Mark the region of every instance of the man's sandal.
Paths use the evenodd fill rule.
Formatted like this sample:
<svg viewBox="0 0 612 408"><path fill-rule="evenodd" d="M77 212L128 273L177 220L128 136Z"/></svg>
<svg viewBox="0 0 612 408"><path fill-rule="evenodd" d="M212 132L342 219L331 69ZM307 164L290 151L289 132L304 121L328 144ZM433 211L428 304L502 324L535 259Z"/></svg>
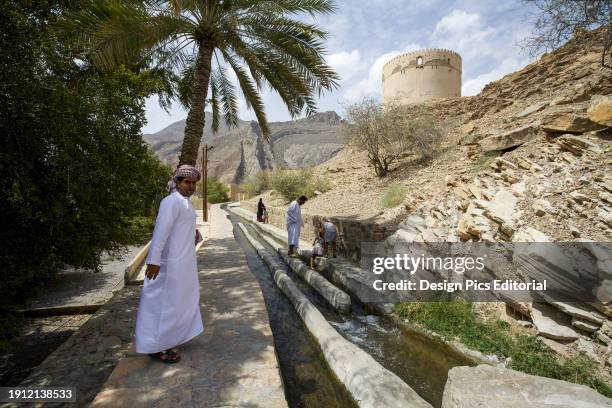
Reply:
<svg viewBox="0 0 612 408"><path fill-rule="evenodd" d="M157 359L165 363L171 364L179 362L181 358L180 357L174 350L170 349L165 351L151 354L148 355L151 357Z"/></svg>

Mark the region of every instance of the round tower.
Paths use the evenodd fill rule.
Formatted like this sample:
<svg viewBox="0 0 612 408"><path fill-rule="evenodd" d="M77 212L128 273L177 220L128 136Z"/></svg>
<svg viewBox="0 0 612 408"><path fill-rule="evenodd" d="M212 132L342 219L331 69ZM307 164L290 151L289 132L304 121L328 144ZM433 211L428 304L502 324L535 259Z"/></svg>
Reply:
<svg viewBox="0 0 612 408"><path fill-rule="evenodd" d="M393 102L401 104L417 103L440 97L450 97L461 96L461 81L462 63L461 56L452 50L440 49L424 49L397 56L383 66L382 83L383 103Z"/></svg>

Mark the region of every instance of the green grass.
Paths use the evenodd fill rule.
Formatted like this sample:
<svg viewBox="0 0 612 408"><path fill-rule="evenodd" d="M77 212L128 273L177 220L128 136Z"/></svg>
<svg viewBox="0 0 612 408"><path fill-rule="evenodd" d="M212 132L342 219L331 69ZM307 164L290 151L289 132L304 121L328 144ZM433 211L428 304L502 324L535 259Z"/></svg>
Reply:
<svg viewBox="0 0 612 408"><path fill-rule="evenodd" d="M480 153L476 161L470 165L470 172L476 173L488 169L490 165L495 159L501 155L501 152L497 151L487 151L489 152Z"/></svg>
<svg viewBox="0 0 612 408"><path fill-rule="evenodd" d="M387 208L391 208L400 205L404 200L406 196L408 190L406 186L399 183L392 183L387 189L382 199L382 203L383 207Z"/></svg>
<svg viewBox="0 0 612 408"><path fill-rule="evenodd" d="M448 340L457 340L469 347L487 354L494 354L498 356L511 359L510 367L524 373L558 379L589 386L607 397L612 397L612 387L598 376L596 363L585 356L579 356L564 358L558 356L535 337L527 335L512 333L509 323L498 320L494 322L481 322L476 319L471 302L454 301L452 302L414 302L398 304L395 310L397 315L442 335Z"/></svg>

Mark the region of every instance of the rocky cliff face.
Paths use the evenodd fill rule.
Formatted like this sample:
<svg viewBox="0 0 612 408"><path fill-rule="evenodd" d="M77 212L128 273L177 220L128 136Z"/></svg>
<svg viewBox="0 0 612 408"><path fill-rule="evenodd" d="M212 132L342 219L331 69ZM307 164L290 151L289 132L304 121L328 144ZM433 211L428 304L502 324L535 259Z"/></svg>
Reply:
<svg viewBox="0 0 612 408"><path fill-rule="evenodd" d="M457 124L443 142L442 152L426 165L416 162L410 156L396 165L388 178L376 179L364 154L345 149L317 170L332 180L333 188L306 203L303 208L304 214L361 219L392 227L396 230L384 242L391 254L416 242L488 242L507 243L592 241L585 252L596 266L590 271L600 284L592 290L598 301L591 304L580 302L552 302L542 298L541 303L509 304L522 318L516 326L526 326L554 350L562 354L583 353L596 361L607 370L612 370L612 257L609 244L612 236L612 71L600 65L604 31L580 32L564 46L522 69L486 86L478 96L442 99L425 105L436 117L453 120ZM389 209L382 206L381 199L391 183L401 184L408 191L403 204ZM544 262L537 262L532 266L546 272ZM340 231L340 240L345 242L344 231Z"/></svg>
<svg viewBox="0 0 612 408"><path fill-rule="evenodd" d="M237 128L232 129L222 126L217 134L212 134L210 127L210 113L207 114L203 143L213 146L213 150L209 152L209 172L223 181L239 183L260 171L276 168L302 168L321 164L337 153L344 145L340 130L341 118L334 112L324 112L302 119L285 122L273 122L269 124L271 131L269 141L262 136L259 126L256 122L240 122ZM172 166L177 165L185 124L184 120L175 123L155 134L142 136L158 156Z"/></svg>

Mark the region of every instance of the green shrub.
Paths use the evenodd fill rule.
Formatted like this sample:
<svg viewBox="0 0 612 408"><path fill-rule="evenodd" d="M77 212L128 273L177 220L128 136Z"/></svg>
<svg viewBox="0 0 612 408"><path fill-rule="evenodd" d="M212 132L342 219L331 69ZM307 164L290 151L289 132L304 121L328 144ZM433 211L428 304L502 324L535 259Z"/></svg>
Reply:
<svg viewBox="0 0 612 408"><path fill-rule="evenodd" d="M209 177L207 180L207 188L208 202L212 204L227 202L230 200L228 193L229 193L229 189L224 183L220 182L217 178L213 177Z"/></svg>
<svg viewBox="0 0 612 408"><path fill-rule="evenodd" d="M470 169L473 172L478 172L489 169L490 164L498 157L502 154L498 151L490 151L484 152L479 154L476 160L471 164Z"/></svg>
<svg viewBox="0 0 612 408"><path fill-rule="evenodd" d="M102 251L114 253L128 244L144 239L150 227L147 217L153 217L165 193L164 188L172 171L154 156L142 139L141 130L145 122L145 99L159 84L152 73L137 73L125 68L101 71L92 68L76 43L67 38L60 41L49 29L66 8L84 7L84 2L19 2L3 2L0 43L3 66L0 72L0 169L3 175L0 179L0 209L4 222L0 235L2 246L0 255L0 342L5 342L18 332L21 319L14 314L37 290L41 290L64 264L79 268L96 269L100 264Z"/></svg>
<svg viewBox="0 0 612 408"><path fill-rule="evenodd" d="M248 177L246 181L240 187L245 191L254 196L263 193L271 188L271 173L268 171L260 171L256 175Z"/></svg>
<svg viewBox="0 0 612 408"><path fill-rule="evenodd" d="M488 354L492 353L502 357L509 357L511 361L511 368L529 374L547 377L586 385L595 389L602 394L608 397L612 397L612 388L598 376L596 363L584 356L565 358L559 357L538 339L532 336L513 333L510 325L499 320L485 323L477 320L471 302L457 301L450 302L413 302L397 304L395 310L396 314L442 335L448 340L458 340L470 348L475 349Z"/></svg>
<svg viewBox="0 0 612 408"><path fill-rule="evenodd" d="M404 200L408 190L406 186L402 184L398 183L392 183L387 189L382 199L382 203L383 207L388 208L394 207L401 204Z"/></svg>
<svg viewBox="0 0 612 408"><path fill-rule="evenodd" d="M387 102L383 104L371 98L366 98L361 101L346 107L348 121L344 126L345 137L354 148L367 152L369 161L378 177L384 177L391 170L391 166L401 158L406 156L407 152L413 153L419 161L426 161L434 157L442 140L448 132L451 124L447 121L438 119L422 105L413 105L406 107L394 102Z"/></svg>
<svg viewBox="0 0 612 408"><path fill-rule="evenodd" d="M272 188L286 200L290 201L302 195L310 198L314 196L316 191L323 192L328 191L331 187L329 180L321 176L315 177L312 169L303 169L293 170L283 169L273 171L270 177L270 184Z"/></svg>
<svg viewBox="0 0 612 408"><path fill-rule="evenodd" d="M331 183L329 179L325 177L321 176L318 176L313 178L312 184L315 191L324 192L329 191L331 188Z"/></svg>

